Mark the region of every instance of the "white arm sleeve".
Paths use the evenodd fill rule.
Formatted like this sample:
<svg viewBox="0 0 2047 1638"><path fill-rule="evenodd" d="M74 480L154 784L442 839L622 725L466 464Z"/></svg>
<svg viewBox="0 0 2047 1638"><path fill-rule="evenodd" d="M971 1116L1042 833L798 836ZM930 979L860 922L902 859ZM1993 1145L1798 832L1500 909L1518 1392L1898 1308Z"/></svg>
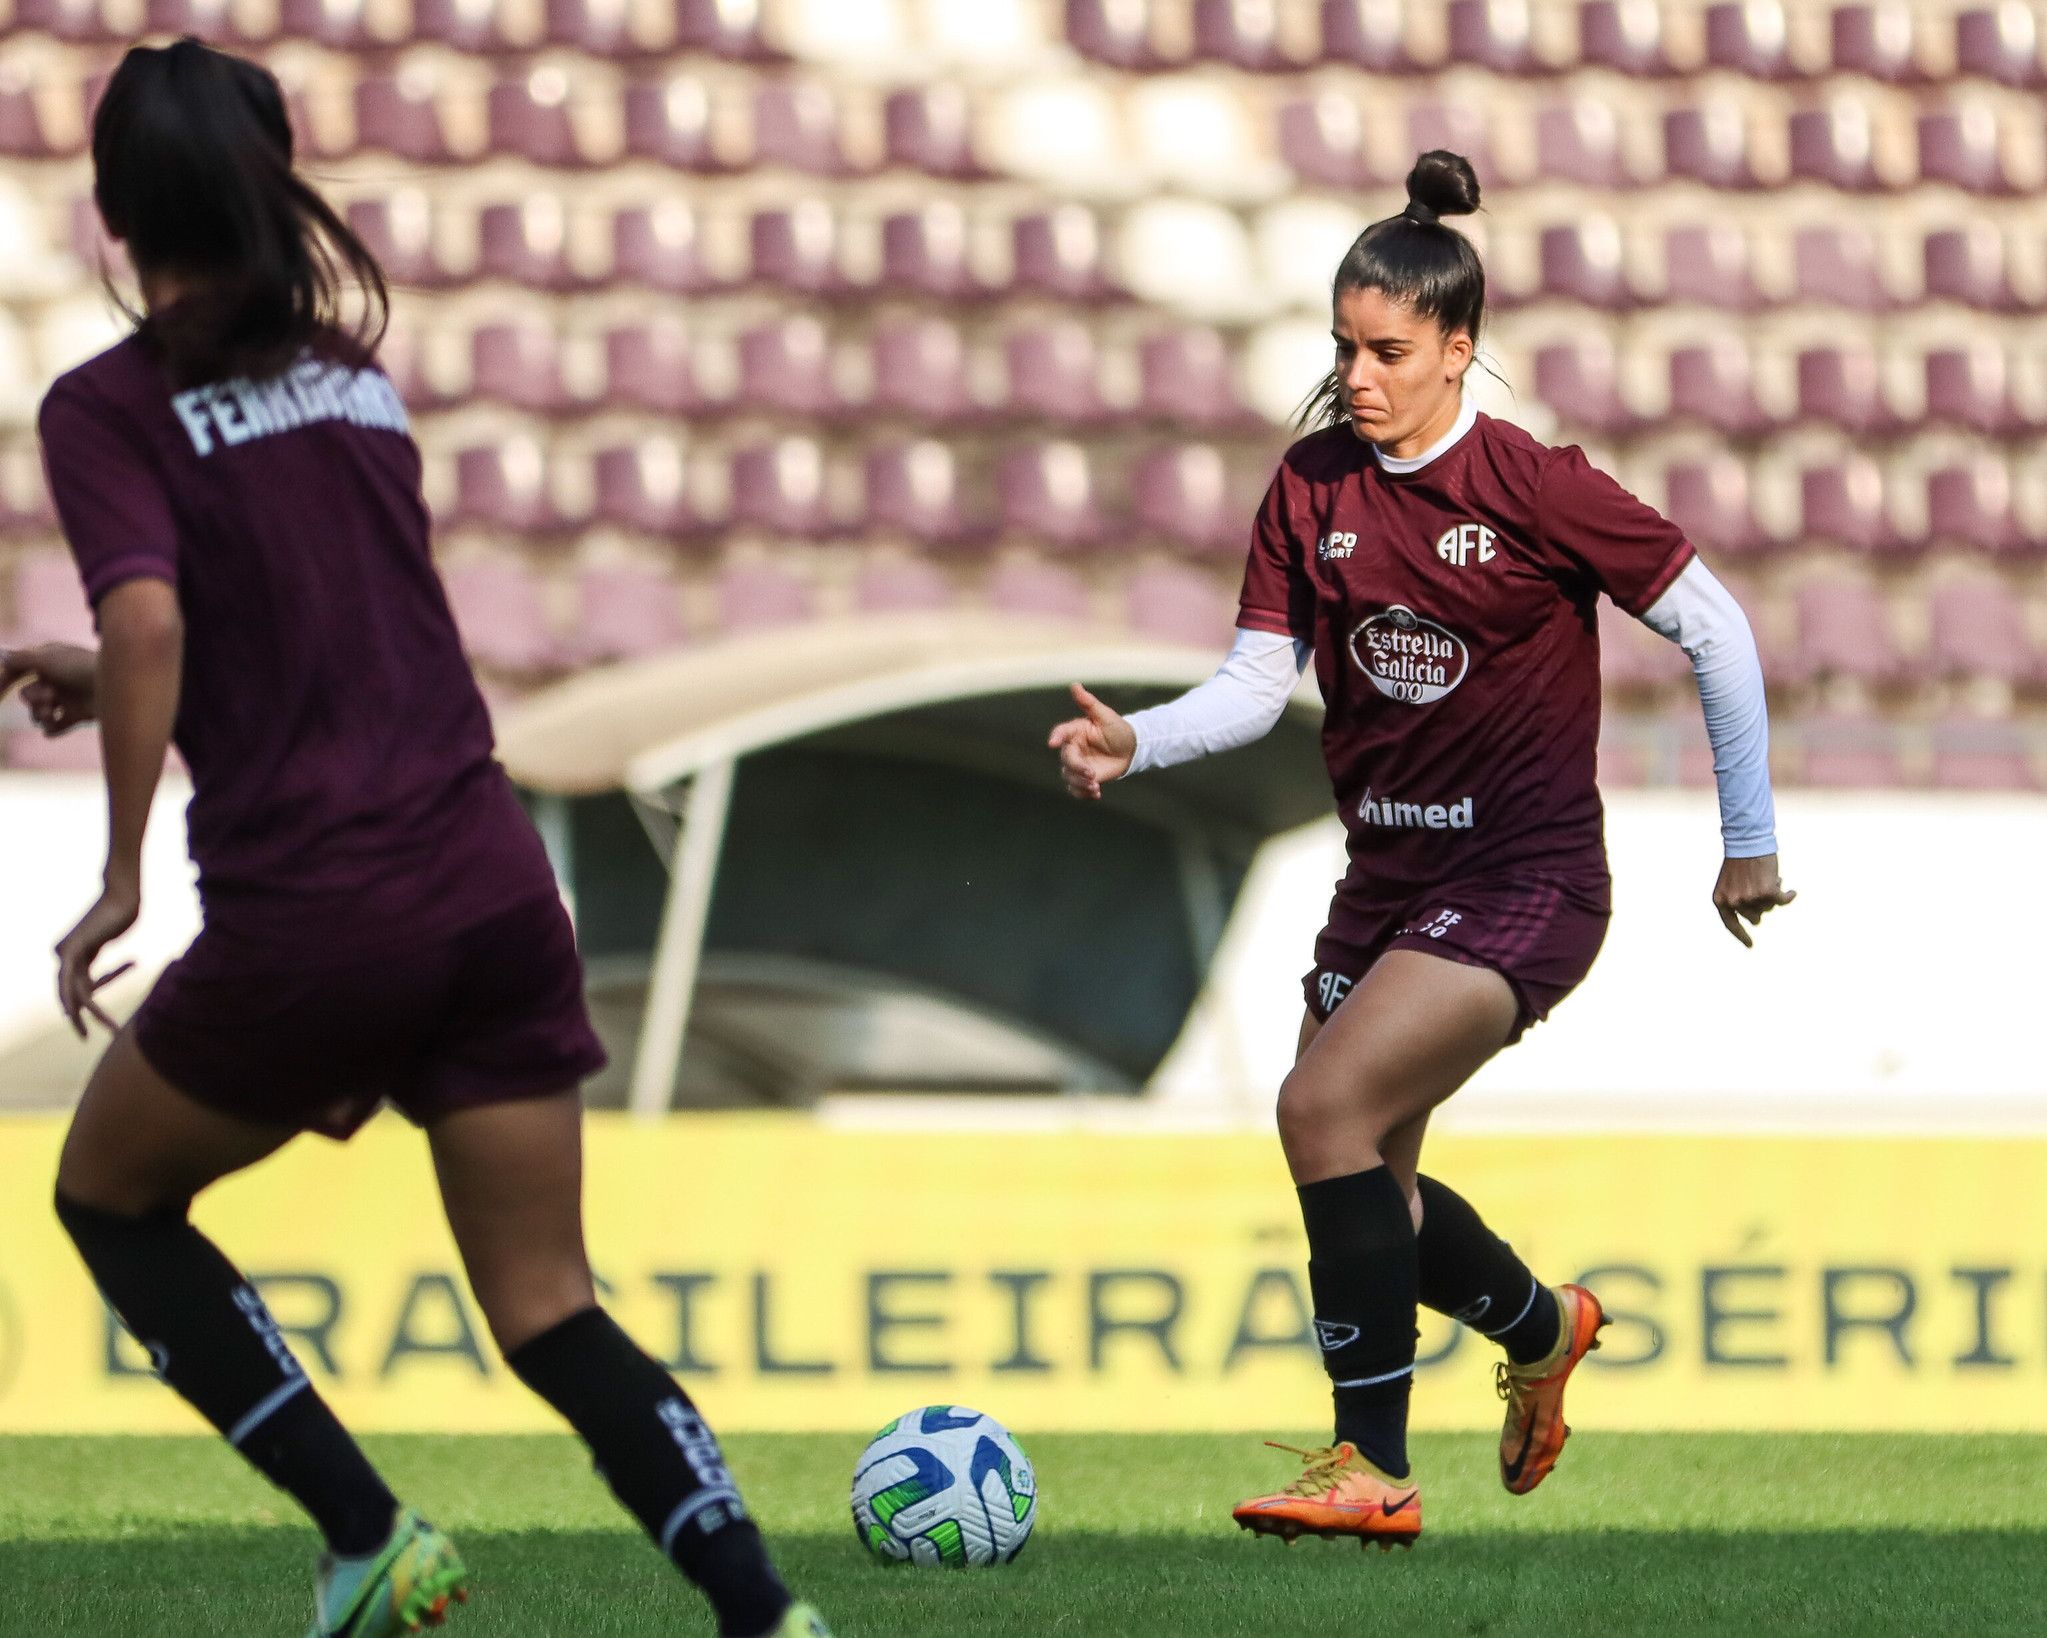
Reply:
<svg viewBox="0 0 2047 1638"><path fill-rule="evenodd" d="M1725 855L1733 859L1775 854L1774 809L1768 762L1769 730L1764 680L1752 631L1740 605L1704 564L1695 558L1662 596L1641 617L1644 623L1681 647L1692 662L1714 760Z"/></svg>
<svg viewBox="0 0 2047 1638"><path fill-rule="evenodd" d="M1215 675L1174 701L1129 715L1127 720L1137 736L1137 747L1127 777L1151 769L1173 766L1251 743L1265 736L1281 718L1312 652L1311 645L1286 636L1239 628L1231 651Z"/></svg>

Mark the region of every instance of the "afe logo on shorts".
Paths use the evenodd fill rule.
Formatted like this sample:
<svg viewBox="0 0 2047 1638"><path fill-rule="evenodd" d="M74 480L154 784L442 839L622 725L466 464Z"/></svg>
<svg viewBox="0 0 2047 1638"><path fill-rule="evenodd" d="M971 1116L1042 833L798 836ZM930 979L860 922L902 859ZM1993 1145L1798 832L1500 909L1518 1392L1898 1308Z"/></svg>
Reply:
<svg viewBox="0 0 2047 1638"><path fill-rule="evenodd" d="M1351 635L1350 646L1354 661L1382 695L1409 704L1430 704L1441 699L1460 686L1469 669L1469 650L1463 639L1434 622L1420 617L1404 606L1394 605L1360 624Z"/></svg>

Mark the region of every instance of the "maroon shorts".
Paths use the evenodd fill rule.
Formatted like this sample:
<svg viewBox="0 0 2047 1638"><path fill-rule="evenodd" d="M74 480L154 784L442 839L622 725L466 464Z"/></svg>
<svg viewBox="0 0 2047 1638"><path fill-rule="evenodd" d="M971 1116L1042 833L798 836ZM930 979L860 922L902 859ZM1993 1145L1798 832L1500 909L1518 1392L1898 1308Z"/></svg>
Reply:
<svg viewBox="0 0 2047 1638"><path fill-rule="evenodd" d="M387 1100L422 1126L454 1110L557 1093L575 1086L607 1062L585 1008L581 966L569 917L552 892L446 937L396 947L374 958L332 963L257 964L229 941L205 932L163 974L132 1022L133 1035L145 1059L170 1083L205 1105L247 1121L347 1138Z"/></svg>
<svg viewBox="0 0 2047 1638"><path fill-rule="evenodd" d="M1302 980L1308 1010L1323 1022L1383 953L1410 948L1501 973L1513 990L1520 1008L1510 1044L1547 1015L1588 973L1605 937L1611 911L1605 883L1523 876L1447 883L1395 906L1360 906L1339 895L1330 925L1316 941L1315 966Z"/></svg>

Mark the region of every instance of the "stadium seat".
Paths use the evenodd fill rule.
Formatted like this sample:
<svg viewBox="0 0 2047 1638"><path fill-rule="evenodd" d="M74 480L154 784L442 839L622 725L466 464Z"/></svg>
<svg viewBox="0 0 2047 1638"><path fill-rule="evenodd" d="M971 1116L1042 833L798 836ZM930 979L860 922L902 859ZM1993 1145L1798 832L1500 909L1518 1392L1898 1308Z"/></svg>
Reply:
<svg viewBox="0 0 2047 1638"><path fill-rule="evenodd" d="M2027 301L2015 288L2008 273L2006 241L1993 223L1979 221L1959 229L1940 229L1928 233L1923 242L1924 285L1927 297L1956 302L1985 312L2023 313L2035 310L2035 304Z"/></svg>
<svg viewBox="0 0 2047 1638"><path fill-rule="evenodd" d="M1237 601L1213 575L1182 564L1154 563L1137 568L1125 587L1126 620L1132 629L1152 637L1222 654L1230 643L1237 612Z"/></svg>
<svg viewBox="0 0 2047 1638"><path fill-rule="evenodd" d="M1483 189L1499 187L1502 179L1493 146L1488 113L1472 102L1425 97L1410 103L1407 112L1408 156L1441 148L1461 154L1469 161ZM1398 173L1405 177L1405 166Z"/></svg>
<svg viewBox="0 0 2047 1638"><path fill-rule="evenodd" d="M815 177L840 178L851 176L859 170L848 156L841 135L839 106L831 87L815 81L769 80L758 85L754 101L754 132L756 164L783 166Z"/></svg>
<svg viewBox="0 0 2047 1638"><path fill-rule="evenodd" d="M612 227L613 278L639 284L667 294L696 295L715 290L721 283L704 259L698 216L690 202L670 198L651 206L628 206L614 215Z"/></svg>
<svg viewBox="0 0 2047 1638"><path fill-rule="evenodd" d="M1982 102L1922 112L1917 121L1918 165L1923 181L1946 183L1979 195L2009 197L2028 191L2011 175L2004 162L1998 118L1994 109Z"/></svg>
<svg viewBox="0 0 2047 1638"><path fill-rule="evenodd" d="M892 292L950 300L970 300L986 294L985 285L971 263L969 225L959 205L947 199L886 216L882 224L882 281Z"/></svg>
<svg viewBox="0 0 2047 1638"><path fill-rule="evenodd" d="M1077 622L1087 620L1091 612L1088 589L1078 573L1064 565L1032 559L1008 559L999 564L990 576L987 590L991 603L1001 612L1033 618Z"/></svg>
<svg viewBox="0 0 2047 1638"><path fill-rule="evenodd" d="M567 655L551 629L542 588L521 560L502 553L444 565L443 579L464 646L473 659L490 668L515 673L532 673L554 669Z"/></svg>
<svg viewBox="0 0 2047 1638"><path fill-rule="evenodd" d="M1099 364L1091 331L1077 319L1028 324L1011 331L1005 341L1008 407L1011 413L1061 423L1099 423L1110 415L1099 384Z"/></svg>
<svg viewBox="0 0 2047 1638"><path fill-rule="evenodd" d="M1925 84L1932 78L1921 65L1919 55L1918 20L1908 0L1867 0L1861 4L1836 4L1830 17L1831 63L1836 74L1859 75L1893 85L1914 86Z"/></svg>
<svg viewBox="0 0 2047 1638"><path fill-rule="evenodd" d="M1745 104L1721 97L1702 106L1669 108L1663 114L1664 168L1668 176L1722 189L1752 190L1764 185L1752 156Z"/></svg>
<svg viewBox="0 0 2047 1638"><path fill-rule="evenodd" d="M970 527L963 507L954 453L947 445L931 438L903 444L886 444L870 450L866 462L866 513L869 530L904 534L917 541L958 545L986 531Z"/></svg>
<svg viewBox="0 0 2047 1638"><path fill-rule="evenodd" d="M1667 50L1662 6L1655 0L1583 0L1579 7L1579 57L1584 66L1610 69L1633 78L1664 78L1679 72Z"/></svg>
<svg viewBox="0 0 2047 1638"><path fill-rule="evenodd" d="M1122 293L1108 271L1096 213L1084 206L1070 203L1016 217L1012 225L1015 283L1022 293L1080 301L1099 301Z"/></svg>
<svg viewBox="0 0 2047 1638"><path fill-rule="evenodd" d="M1958 67L1963 74L1985 77L2021 90L2036 91L2047 86L2047 68L2042 64L2039 20L2032 6L2012 0L2000 0L1963 10L1956 19L1956 54Z"/></svg>
<svg viewBox="0 0 2047 1638"><path fill-rule="evenodd" d="M143 12L147 32L181 36L189 35L225 49L242 49L261 44L265 37L261 32L244 32L230 0L149 0Z"/></svg>
<svg viewBox="0 0 2047 1638"><path fill-rule="evenodd" d="M1242 555L1250 537L1250 508L1240 507L1232 491L1223 454L1208 444L1180 444L1147 452L1138 458L1132 473L1134 512L1140 530L1187 551L1233 557Z"/></svg>
<svg viewBox="0 0 2047 1638"><path fill-rule="evenodd" d="M1786 80L1801 77L1791 54L1789 20L1783 0L1715 0L1705 11L1706 56L1709 67L1760 80Z"/></svg>
<svg viewBox="0 0 2047 1638"><path fill-rule="evenodd" d="M1014 447L1003 454L997 469L997 489L1002 521L1007 532L1045 545L1064 547L1094 546L1105 538L1107 526L1098 504L1089 457L1080 445L1062 440Z"/></svg>
<svg viewBox="0 0 2047 1638"><path fill-rule="evenodd" d="M490 87L487 97L487 126L492 154L516 156L543 167L574 168L591 163L591 156L583 152L569 107L569 79L559 68L543 67L523 77L500 80Z"/></svg>
<svg viewBox="0 0 2047 1638"><path fill-rule="evenodd" d="M698 514L690 494L687 450L673 436L652 435L594 451L592 459L596 514L605 523L678 542L702 532L705 522Z"/></svg>
<svg viewBox="0 0 2047 1638"><path fill-rule="evenodd" d="M991 175L978 153L973 108L964 89L952 83L904 87L889 93L884 106L884 143L889 164L930 176L961 182L982 180Z"/></svg>
<svg viewBox="0 0 2047 1638"><path fill-rule="evenodd" d="M689 333L677 319L670 317L615 326L605 333L606 398L619 407L677 416L700 415L724 407L709 395L698 379Z"/></svg>
<svg viewBox="0 0 2047 1638"><path fill-rule="evenodd" d="M395 76L367 76L357 82L354 91L356 145L359 150L386 153L415 165L438 166L460 163L467 157L456 149L439 104L442 89L436 77L426 72L403 72Z"/></svg>
<svg viewBox="0 0 2047 1638"><path fill-rule="evenodd" d="M1982 453L1974 458L1962 459L1928 472L1926 485L1929 538L1946 547L1981 552L2014 559L2027 559L2047 555L2047 540L2029 531L2017 513L2009 469L2000 457Z"/></svg>
<svg viewBox="0 0 2047 1638"><path fill-rule="evenodd" d="M1152 72L1172 65L1151 44L1151 0L1065 0L1065 33L1068 43L1082 56L1112 68L1129 72Z"/></svg>
<svg viewBox="0 0 2047 1638"><path fill-rule="evenodd" d="M1535 393L1566 425L1619 436L1639 431L1650 423L1627 404L1618 385L1618 364L1612 343L1604 334L1541 346L1535 356Z"/></svg>
<svg viewBox="0 0 2047 1638"><path fill-rule="evenodd" d="M279 34L284 38L342 53L359 54L386 48L394 42L381 36L373 24L371 0L281 0L279 11Z"/></svg>
<svg viewBox="0 0 2047 1638"><path fill-rule="evenodd" d="M1543 106L1536 114L1536 167L1539 177L1604 190L1620 190L1636 185L1623 151L1620 126L1613 103L1605 98L1581 95L1567 101Z"/></svg>
<svg viewBox="0 0 2047 1638"><path fill-rule="evenodd" d="M958 327L940 318L904 318L889 319L876 328L873 339L873 400L876 407L936 422L953 421L979 412L971 387L965 345Z"/></svg>
<svg viewBox="0 0 2047 1638"><path fill-rule="evenodd" d="M790 436L771 443L753 445L736 451L731 464L731 514L735 523L792 542L821 539L836 532L827 493L825 456L821 445L812 438Z"/></svg>
<svg viewBox="0 0 2047 1638"><path fill-rule="evenodd" d="M2042 779L2027 746L2022 726L2006 718L1950 714L1931 724L1931 780L1937 788L1991 791L2028 791L2042 788Z"/></svg>
<svg viewBox="0 0 2047 1638"><path fill-rule="evenodd" d="M1798 738L1802 782L1815 788L1883 790L1899 787L1907 783L1895 725L1872 713L1827 711L1807 715L1800 723Z"/></svg>
<svg viewBox="0 0 2047 1638"><path fill-rule="evenodd" d="M488 205L479 214L479 274L537 290L566 294L586 290L601 281L578 271L571 254L569 213L560 196L550 193L534 193L519 202Z"/></svg>
<svg viewBox="0 0 2047 1638"><path fill-rule="evenodd" d="M1242 399L1233 375L1230 351L1220 331L1204 327L1177 327L1149 332L1139 342L1139 414L1158 420L1206 428L1255 426L1259 420Z"/></svg>
<svg viewBox="0 0 2047 1638"><path fill-rule="evenodd" d="M1548 298L1574 302L1612 312L1628 312L1645 304L1628 275L1620 226L1610 214L1589 214L1567 224L1542 228L1539 238L1541 293Z"/></svg>
<svg viewBox="0 0 2047 1638"><path fill-rule="evenodd" d="M462 449L455 454L455 494L449 522L520 534L549 534L567 528L571 522L556 506L550 490L548 459L542 447L532 437L518 436L489 445Z"/></svg>
<svg viewBox="0 0 2047 1638"><path fill-rule="evenodd" d="M657 84L638 83L628 86L625 95L625 132L627 152L634 157L649 160L673 169L702 174L716 173L729 168L719 157L713 139L709 93L703 81L692 74L679 74Z"/></svg>
<svg viewBox="0 0 2047 1638"><path fill-rule="evenodd" d="M1911 421L1894 410L1885 395L1882 364L1873 346L1856 343L1803 349L1796 355L1797 407L1802 418L1839 427L1863 437L1892 437L1908 429Z"/></svg>
<svg viewBox="0 0 2047 1638"><path fill-rule="evenodd" d="M514 37L505 26L517 18L513 8L469 0L413 0L413 35L418 41L430 42L466 56L510 54L529 42Z"/></svg>
<svg viewBox="0 0 2047 1638"><path fill-rule="evenodd" d="M940 568L923 558L902 558L891 555L864 565L856 578L853 597L855 607L863 612L909 612L941 610L951 606L956 599L953 584Z"/></svg>
<svg viewBox="0 0 2047 1638"><path fill-rule="evenodd" d="M1681 223L1668 228L1665 238L1666 302L1695 303L1732 312L1755 313L1775 304L1756 279L1748 237L1737 223L1718 221L1703 223Z"/></svg>
<svg viewBox="0 0 2047 1638"><path fill-rule="evenodd" d="M1856 100L1836 100L1823 107L1795 111L1789 121L1790 174L1794 181L1812 182L1837 191L1852 193L1881 191L1888 185L1878 167L1877 138L1870 109Z"/></svg>
<svg viewBox="0 0 2047 1638"><path fill-rule="evenodd" d="M628 659L663 652L683 644L685 633L678 589L673 580L658 568L643 564L616 564L585 569L577 583L578 618L567 647L574 660L586 664Z"/></svg>
<svg viewBox="0 0 2047 1638"><path fill-rule="evenodd" d="M74 44L96 45L128 44L131 26L98 0L15 0L11 27L22 32L40 32Z"/></svg>
<svg viewBox="0 0 2047 1638"><path fill-rule="evenodd" d="M1320 15L1322 58L1378 74L1395 75L1408 74L1426 66L1409 53L1403 25L1407 8L1400 0L1322 0Z"/></svg>
<svg viewBox="0 0 2047 1638"><path fill-rule="evenodd" d="M77 570L68 553L38 550L15 558L11 601L13 640L20 642L64 642L96 646L97 636L93 613L86 601Z"/></svg>
<svg viewBox="0 0 2047 1638"><path fill-rule="evenodd" d="M1562 65L1545 62L1537 46L1530 0L1451 0L1448 12L1450 58L1453 63L1478 67L1502 76L1534 76L1553 72Z"/></svg>
<svg viewBox="0 0 2047 1638"><path fill-rule="evenodd" d="M1720 452L1699 460L1674 464L1666 470L1664 512L1694 544L1710 553L1740 560L1766 555L1782 549L1782 544L1760 522L1751 501L1748 464L1731 454Z"/></svg>
<svg viewBox="0 0 2047 1638"><path fill-rule="evenodd" d="M847 407L834 375L833 352L823 324L809 315L800 313L750 326L739 336L740 405L747 410L799 417L829 417L840 413Z"/></svg>
<svg viewBox="0 0 2047 1638"><path fill-rule="evenodd" d="M1274 0L1195 0L1192 17L1194 53L1199 58L1247 73L1284 72L1300 67L1287 54L1280 33L1280 9Z"/></svg>
<svg viewBox="0 0 2047 1638"><path fill-rule="evenodd" d="M1829 543L1871 557L1895 556L1918 549L1925 543L1903 535L1894 525L1888 504L1884 473L1874 460L1861 453L1845 453L1836 459L1805 467L1799 475L1802 530L1808 540Z"/></svg>
<svg viewBox="0 0 2047 1638"><path fill-rule="evenodd" d="M1844 307L1870 313L1889 311L1900 303L1885 281L1874 230L1861 223L1853 225L1809 225L1796 230L1792 248L1799 299L1815 305Z"/></svg>
<svg viewBox="0 0 2047 1638"><path fill-rule="evenodd" d="M1879 685L1902 681L1909 670L1892 634L1884 602L1874 587L1862 580L1828 576L1805 581L1794 593L1797 650L1793 668L1798 680L1844 677Z"/></svg>
<svg viewBox="0 0 2047 1638"><path fill-rule="evenodd" d="M475 396L545 415L564 414L586 406L588 402L572 392L565 376L560 335L553 324L539 318L484 324L473 331L471 389Z"/></svg>
<svg viewBox="0 0 2047 1638"><path fill-rule="evenodd" d="M775 628L808 620L815 615L815 599L809 583L775 562L741 560L728 566L721 577L718 591L721 629L730 634Z"/></svg>
<svg viewBox="0 0 2047 1638"><path fill-rule="evenodd" d="M635 37L632 27L632 10L629 0L545 0L543 36L548 43L578 51L597 59L628 59L647 54L647 48Z"/></svg>
<svg viewBox="0 0 2047 1638"><path fill-rule="evenodd" d="M1933 349L1924 358L1926 412L1928 420L1961 425L1988 436L2006 438L2034 435L2043 429L2042 417L2018 403L2005 350L1993 342L1979 342L1974 345Z"/></svg>
<svg viewBox="0 0 2047 1638"><path fill-rule="evenodd" d="M2047 654L2035 649L2027 626L2024 608L2008 581L1996 576L1974 574L1942 581L1933 587L1928 598L1930 615L1929 670L1939 679L1987 678L2022 690L2047 686Z"/></svg>
<svg viewBox="0 0 2047 1638"><path fill-rule="evenodd" d="M390 282L399 288L442 289L461 283L461 273L443 257L436 239L433 206L423 190L407 189L388 197L360 199L347 204L344 217L351 229L378 260Z"/></svg>
<svg viewBox="0 0 2047 1638"><path fill-rule="evenodd" d="M77 150L77 144L66 142L48 129L38 104L34 82L16 65L0 66L0 155L10 159L42 160L66 157Z"/></svg>
<svg viewBox="0 0 2047 1638"><path fill-rule="evenodd" d="M751 273L754 282L811 295L834 296L844 294L850 286L840 270L837 224L830 207L819 198L808 198L793 207L756 212L750 221Z"/></svg>
<svg viewBox="0 0 2047 1638"><path fill-rule="evenodd" d="M1279 118L1279 148L1283 162L1302 181L1337 190L1359 190L1389 179L1377 176L1367 154L1362 113L1355 97L1332 89L1312 97L1290 100L1281 107Z"/></svg>

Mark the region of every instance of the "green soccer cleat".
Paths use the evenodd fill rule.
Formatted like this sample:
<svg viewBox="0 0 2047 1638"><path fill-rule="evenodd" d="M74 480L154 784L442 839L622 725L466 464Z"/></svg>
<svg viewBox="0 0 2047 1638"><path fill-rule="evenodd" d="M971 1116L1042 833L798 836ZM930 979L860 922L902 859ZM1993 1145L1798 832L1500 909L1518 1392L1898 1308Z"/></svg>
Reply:
<svg viewBox="0 0 2047 1638"><path fill-rule="evenodd" d="M807 1603L799 1602L790 1606L779 1625L766 1638L833 1638L817 1608Z"/></svg>
<svg viewBox="0 0 2047 1638"><path fill-rule="evenodd" d="M467 1571L450 1540L408 1508L400 1512L388 1541L373 1554L357 1558L321 1557L316 1583L314 1620L307 1638L392 1638L444 1623L450 1602L467 1602Z"/></svg>

